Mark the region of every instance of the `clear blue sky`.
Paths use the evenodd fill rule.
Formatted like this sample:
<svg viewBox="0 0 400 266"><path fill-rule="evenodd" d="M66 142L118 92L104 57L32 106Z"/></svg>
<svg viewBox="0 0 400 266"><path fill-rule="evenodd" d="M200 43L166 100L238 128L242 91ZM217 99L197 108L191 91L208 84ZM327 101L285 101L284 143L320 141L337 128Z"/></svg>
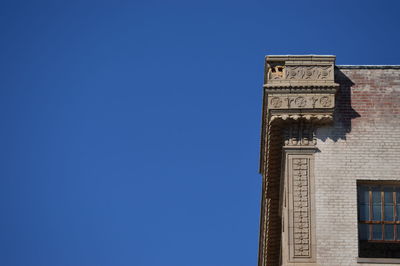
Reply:
<svg viewBox="0 0 400 266"><path fill-rule="evenodd" d="M0 8L0 123L0 266L243 266L256 265L257 258L261 178L258 173L259 140L264 56L268 54L335 54L338 64L400 64L399 1L160 1L2 1Z"/></svg>

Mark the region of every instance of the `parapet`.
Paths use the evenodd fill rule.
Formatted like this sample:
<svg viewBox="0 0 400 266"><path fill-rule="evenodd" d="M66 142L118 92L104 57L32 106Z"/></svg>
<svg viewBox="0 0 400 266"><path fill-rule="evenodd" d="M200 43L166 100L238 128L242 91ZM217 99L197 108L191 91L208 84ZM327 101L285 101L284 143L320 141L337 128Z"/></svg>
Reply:
<svg viewBox="0 0 400 266"><path fill-rule="evenodd" d="M277 119L280 120L304 118L307 120L317 120L321 122L331 121L335 105L335 95L339 86L335 81L334 71L335 67L335 56L327 55L277 55L266 57L265 66L265 75L264 86L267 103L266 107L270 116L269 123Z"/></svg>
<svg viewBox="0 0 400 266"><path fill-rule="evenodd" d="M284 56L277 55L273 56L267 56L266 58L264 87L268 88L281 87L311 87L320 86L324 87L337 86L334 81L334 76L335 56L327 55L288 55Z"/></svg>

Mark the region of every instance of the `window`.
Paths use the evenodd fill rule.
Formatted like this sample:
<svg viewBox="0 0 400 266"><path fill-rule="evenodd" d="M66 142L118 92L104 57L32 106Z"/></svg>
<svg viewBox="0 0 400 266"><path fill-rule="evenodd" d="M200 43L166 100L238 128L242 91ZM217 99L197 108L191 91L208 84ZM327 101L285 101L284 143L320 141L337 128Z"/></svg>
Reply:
<svg viewBox="0 0 400 266"><path fill-rule="evenodd" d="M359 257L378 258L400 258L400 184L388 183L358 183L358 222L359 244Z"/></svg>

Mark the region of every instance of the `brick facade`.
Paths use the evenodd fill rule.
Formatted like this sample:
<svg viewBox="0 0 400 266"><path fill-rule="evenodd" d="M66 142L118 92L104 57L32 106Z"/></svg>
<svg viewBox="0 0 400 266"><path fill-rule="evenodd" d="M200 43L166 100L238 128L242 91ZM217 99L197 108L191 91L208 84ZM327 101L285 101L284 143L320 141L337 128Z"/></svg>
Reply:
<svg viewBox="0 0 400 266"><path fill-rule="evenodd" d="M333 125L319 128L316 132L318 151L315 156L316 215L317 260L319 265L357 265L358 249L357 218L357 205L356 180L400 180L400 69L362 69L338 68L336 81L341 85L337 98L337 108L335 114L335 120Z"/></svg>

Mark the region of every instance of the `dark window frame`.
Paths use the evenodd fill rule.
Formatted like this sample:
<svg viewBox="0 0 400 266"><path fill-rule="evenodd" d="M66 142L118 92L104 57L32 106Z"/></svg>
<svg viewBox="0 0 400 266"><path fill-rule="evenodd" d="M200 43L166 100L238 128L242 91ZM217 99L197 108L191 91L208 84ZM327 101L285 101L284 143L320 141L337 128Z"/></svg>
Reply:
<svg viewBox="0 0 400 266"><path fill-rule="evenodd" d="M357 213L358 225L359 257L392 258L400 258L400 253L398 252L400 245L400 182L390 181L357 181ZM392 235L385 236L385 228L389 229L391 224ZM385 210L386 206L391 213L386 217ZM385 204L385 195L389 201ZM366 217L362 221L361 217Z"/></svg>

